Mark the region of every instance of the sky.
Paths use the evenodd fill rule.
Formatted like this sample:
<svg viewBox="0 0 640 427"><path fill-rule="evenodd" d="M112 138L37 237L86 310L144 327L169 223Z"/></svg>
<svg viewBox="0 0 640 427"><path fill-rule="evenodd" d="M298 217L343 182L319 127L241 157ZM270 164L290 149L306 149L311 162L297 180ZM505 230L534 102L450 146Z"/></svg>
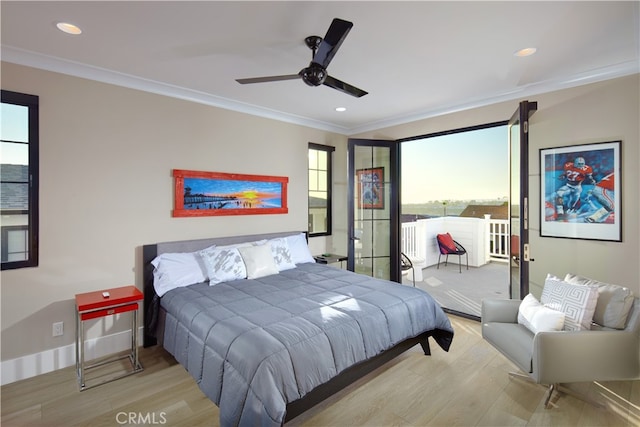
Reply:
<svg viewBox="0 0 640 427"><path fill-rule="evenodd" d="M2 103L0 113L0 138L4 140L28 142L28 107ZM0 163L28 165L28 146L25 144L2 143L0 151Z"/></svg>
<svg viewBox="0 0 640 427"><path fill-rule="evenodd" d="M403 204L422 203L435 200L465 200L496 199L508 196L508 140L507 125L472 131L403 142L401 146L401 158L402 184L401 195Z"/></svg>

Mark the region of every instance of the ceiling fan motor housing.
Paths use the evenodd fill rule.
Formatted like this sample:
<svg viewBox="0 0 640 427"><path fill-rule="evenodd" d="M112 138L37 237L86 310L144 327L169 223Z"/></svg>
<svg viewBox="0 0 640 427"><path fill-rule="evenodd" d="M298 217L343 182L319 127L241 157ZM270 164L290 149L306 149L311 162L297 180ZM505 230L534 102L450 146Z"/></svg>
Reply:
<svg viewBox="0 0 640 427"><path fill-rule="evenodd" d="M308 67L303 69L300 73L302 79L307 85L312 86L318 86L323 84L326 79L327 75L326 69L320 65L312 62Z"/></svg>

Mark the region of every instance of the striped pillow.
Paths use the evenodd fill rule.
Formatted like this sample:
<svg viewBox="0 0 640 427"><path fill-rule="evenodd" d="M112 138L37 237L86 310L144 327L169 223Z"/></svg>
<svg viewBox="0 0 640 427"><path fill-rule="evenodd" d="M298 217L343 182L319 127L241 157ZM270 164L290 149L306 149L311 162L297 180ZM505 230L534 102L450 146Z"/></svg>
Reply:
<svg viewBox="0 0 640 427"><path fill-rule="evenodd" d="M572 331L587 330L591 329L591 325L597 303L598 295L598 290L596 286L588 286L571 284L561 280L553 275L547 275L541 297L541 302L546 306L552 309L564 312L565 316L564 330Z"/></svg>
<svg viewBox="0 0 640 427"><path fill-rule="evenodd" d="M606 283L585 277L569 273L565 276L564 281L572 284L583 285L594 285L598 287L598 299L593 318L593 322L602 326L617 329L624 329L626 324L627 318L633 304L634 298L633 294L630 289L625 287Z"/></svg>

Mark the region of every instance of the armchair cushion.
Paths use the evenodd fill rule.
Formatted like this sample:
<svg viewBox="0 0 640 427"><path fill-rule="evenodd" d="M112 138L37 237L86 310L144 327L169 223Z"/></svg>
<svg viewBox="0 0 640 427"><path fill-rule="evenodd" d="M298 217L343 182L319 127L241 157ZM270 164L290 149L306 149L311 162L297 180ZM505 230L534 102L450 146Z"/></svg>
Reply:
<svg viewBox="0 0 640 427"><path fill-rule="evenodd" d="M565 321L565 313L546 307L535 298L532 294L528 294L523 300L519 307L518 322L534 333L550 331L559 331L563 329Z"/></svg>
<svg viewBox="0 0 640 427"><path fill-rule="evenodd" d="M546 279L541 298L541 302L548 307L565 313L565 317L564 330L573 331L588 330L590 329L598 297L598 291L597 287L571 284L563 281L554 276L549 274Z"/></svg>
<svg viewBox="0 0 640 427"><path fill-rule="evenodd" d="M628 316L634 301L633 293L628 288L616 285L606 283L585 277L573 274L567 274L564 279L565 282L581 285L594 285L598 287L598 299L593 317L593 322L601 326L616 329L624 329L627 321Z"/></svg>

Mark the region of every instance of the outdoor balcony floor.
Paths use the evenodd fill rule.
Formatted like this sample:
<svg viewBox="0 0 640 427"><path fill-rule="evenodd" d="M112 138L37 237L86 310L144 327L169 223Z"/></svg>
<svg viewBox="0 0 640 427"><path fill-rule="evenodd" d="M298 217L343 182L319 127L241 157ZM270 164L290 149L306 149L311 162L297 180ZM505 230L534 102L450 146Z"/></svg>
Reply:
<svg viewBox="0 0 640 427"><path fill-rule="evenodd" d="M457 262L452 262L451 256L447 266L441 261L439 270L436 265L423 269L423 281L416 282L416 286L430 293L440 304L444 308L480 317L481 313L481 300L488 297L509 298L509 265L504 262L492 262L480 267L471 267L467 270L464 263L460 274ZM403 277L402 284L412 286L412 273L410 269Z"/></svg>

